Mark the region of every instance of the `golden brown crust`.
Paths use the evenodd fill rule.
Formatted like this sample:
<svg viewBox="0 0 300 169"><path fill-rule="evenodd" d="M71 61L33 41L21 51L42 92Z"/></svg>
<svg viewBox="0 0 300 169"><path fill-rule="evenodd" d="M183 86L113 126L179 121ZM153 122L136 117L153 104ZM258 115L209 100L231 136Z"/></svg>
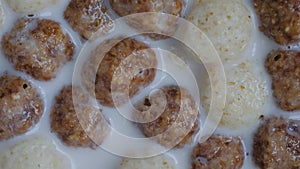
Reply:
<svg viewBox="0 0 300 169"><path fill-rule="evenodd" d="M265 169L284 169L282 168L298 169L300 166L300 156L299 158L300 150L300 122L295 120L286 120L282 118L272 117L264 122L258 129L254 137L253 150L253 157L254 161L260 168Z"/></svg>
<svg viewBox="0 0 300 169"><path fill-rule="evenodd" d="M39 80L44 80L48 81L55 77L57 73L60 69L62 65L71 60L72 60L75 46L71 41L70 37L65 33L57 22L51 20L45 19L30 19L22 18L17 20L12 30L4 35L2 41L3 52L4 52L9 60L14 66L17 70L26 72L36 79Z"/></svg>
<svg viewBox="0 0 300 169"><path fill-rule="evenodd" d="M129 85L129 96L130 98L139 92L140 89L149 85L154 79L156 74L156 70L157 62L154 51L150 49L148 45L134 39L127 38L123 40L117 44L105 55L100 64L97 73L95 85L95 90L96 98L99 99L100 103L105 106L109 106L113 107L115 104L119 105L124 104L125 101L129 101L124 98L124 102L121 97L119 102L118 100L114 103L111 92L115 92L116 94L123 95L127 96L126 92ZM112 86L113 76L116 80L117 84ZM125 84L129 79L131 84ZM149 67L153 69L145 69ZM113 74L120 71L120 73ZM111 90L113 86L114 90Z"/></svg>
<svg viewBox="0 0 300 169"><path fill-rule="evenodd" d="M35 124L39 122L44 110L44 103L39 94L38 91L34 88L30 82L19 77L13 76L3 75L5 76L0 77L0 108L1 106L0 113L0 141L11 138L16 135L24 134L31 129Z"/></svg>
<svg viewBox="0 0 300 169"><path fill-rule="evenodd" d="M219 168L226 169L238 169L242 168L244 159L244 150L241 139L238 137L226 137L218 135L213 135L205 142L196 146L193 151L192 156L193 164L192 162L193 169L215 169Z"/></svg>
<svg viewBox="0 0 300 169"><path fill-rule="evenodd" d="M108 132L104 127L100 134L96 128L97 126L103 119L101 115L101 111L90 106L89 105L87 96L82 94L82 90L78 87L74 87L74 95L79 99L75 102L80 102L78 103L73 103L72 92L72 86L65 86L61 91L59 95L56 97L56 101L50 116L51 124L51 130L56 133L61 140L68 146L81 147L89 147L94 148L98 145L102 143ZM94 134L99 134L96 136L92 135ZM76 104L77 107L74 107L74 104ZM80 117L81 121L77 118ZM79 109L82 112L78 112ZM83 127L84 124L85 130Z"/></svg>
<svg viewBox="0 0 300 169"><path fill-rule="evenodd" d="M194 101L191 95L186 89L180 88L177 86L166 86L161 89L162 93L155 93L152 96L145 98L145 100L137 105L140 114L137 114L136 119L150 122L138 124L141 130L146 137L153 137L161 134L161 137L152 138L160 144L166 147L171 148L176 145L177 148L180 148L187 144L191 143L192 139L194 135L199 130L197 121L199 113L197 109ZM166 107L164 109L164 103ZM164 102L164 98L166 99ZM151 119L155 119L154 121Z"/></svg>
<svg viewBox="0 0 300 169"><path fill-rule="evenodd" d="M113 27L111 18L110 18L106 12L106 8L103 7L103 0L84 0L86 1L78 0L71 0L64 13L64 17L75 31L76 31L82 36L86 39L89 39L95 32L103 34L108 32Z"/></svg>
<svg viewBox="0 0 300 169"><path fill-rule="evenodd" d="M300 99L299 95L300 91L300 87L299 83L300 79L300 52L296 51L291 51L277 50L271 52L268 56L265 62L265 66L272 78L272 87L274 91L273 95L276 98L279 105L283 110L291 111L300 109Z"/></svg>
<svg viewBox="0 0 300 169"><path fill-rule="evenodd" d="M300 0L254 0L254 5L257 13L260 18L261 22L260 30L268 36L273 38L276 42L280 44L285 45L293 43L300 41Z"/></svg>

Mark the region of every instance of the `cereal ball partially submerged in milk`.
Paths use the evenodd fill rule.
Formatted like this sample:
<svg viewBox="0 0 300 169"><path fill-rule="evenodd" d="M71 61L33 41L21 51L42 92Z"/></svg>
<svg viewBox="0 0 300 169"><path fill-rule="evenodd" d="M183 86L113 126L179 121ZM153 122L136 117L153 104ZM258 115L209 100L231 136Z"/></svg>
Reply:
<svg viewBox="0 0 300 169"><path fill-rule="evenodd" d="M284 110L289 111L300 110L300 99L299 95L300 91L300 87L299 83L300 79L300 51L287 50L278 50L274 50L269 53L265 62L265 67L268 72L272 78L272 84L273 94L280 108Z"/></svg>
<svg viewBox="0 0 300 169"><path fill-rule="evenodd" d="M269 95L266 82L258 78L258 77L251 68L251 64L248 62L246 62L232 68L226 72L227 84L227 90L226 103L221 122L221 125L232 128L236 128L250 124L256 121L262 113L263 108ZM210 84L207 78L201 90L201 101L205 109L208 110L210 103L210 99L211 95L210 90Z"/></svg>
<svg viewBox="0 0 300 169"><path fill-rule="evenodd" d="M0 141L11 138L14 136L26 133L28 131L37 123L38 123L43 113L44 107L44 103L38 91L33 86L30 82L20 77L6 75L0 76L0 108L1 106L0 113Z"/></svg>
<svg viewBox="0 0 300 169"><path fill-rule="evenodd" d="M11 147L1 155L0 162L0 168L3 169L60 169L72 169L69 161L63 154L59 152L49 138L45 137L35 137L28 139L22 141L22 142Z"/></svg>
<svg viewBox="0 0 300 169"><path fill-rule="evenodd" d="M72 60L75 48L75 47L68 34L61 28L60 24L55 21L46 19L36 19L38 18L31 19L21 18L16 21L12 30L4 35L1 42L3 51L6 56L10 62L14 65L15 69L22 71L27 73L33 77L38 80L50 80L55 77L57 73L64 64L69 61Z"/></svg>
<svg viewBox="0 0 300 169"><path fill-rule="evenodd" d="M66 145L76 147L89 147L94 148L102 143L109 131L109 129L104 120L105 120L101 113L102 111L97 108L92 106L90 101L88 97L80 87L65 86L56 97L54 106L52 111L50 115L51 126L51 130L57 134L57 135ZM77 98L77 99L72 96L73 93Z"/></svg>
<svg viewBox="0 0 300 169"><path fill-rule="evenodd" d="M180 16L183 8L184 4L183 0L152 0L134 1L114 0L110 0L111 5L113 10L120 16L124 16L132 14L147 12L152 12L165 13L170 14L176 16ZM151 32L156 31L154 32L162 33L166 34L170 36L174 34L176 30L176 19L166 16L162 17L164 18L157 19L157 15L153 14L149 14L145 15L140 15L140 17L134 17L130 19L129 24L133 27L139 31L144 30ZM150 37L154 39L162 39L167 37L162 35L156 34L150 34Z"/></svg>
<svg viewBox="0 0 300 169"><path fill-rule="evenodd" d="M83 70L83 77L85 85L92 94L95 95L102 105L113 107L122 105L128 102L128 98L131 98L140 92L144 88L152 83L156 75L157 60L155 52L147 44L132 38L127 38L122 40L113 46L106 45L115 40L108 40L98 45L91 55L91 58L87 62ZM103 59L100 53L106 50L110 50L105 53ZM92 74L96 67L97 71L95 75Z"/></svg>
<svg viewBox="0 0 300 169"><path fill-rule="evenodd" d="M145 159L123 159L122 163L120 165L119 169L174 169L175 167L174 161L171 158L164 155L154 157Z"/></svg>
<svg viewBox="0 0 300 169"><path fill-rule="evenodd" d="M246 8L240 0L202 0L194 3L191 12L188 16L188 20L190 21L202 30L208 37L212 42L219 54L223 62L226 61L231 61L239 58L243 56L243 52L248 43L251 38L252 32L250 12Z"/></svg>
<svg viewBox="0 0 300 169"><path fill-rule="evenodd" d="M25 13L27 14L37 12L43 9L56 3L59 0L6 0L6 2L11 9L16 12L21 13Z"/></svg>
<svg viewBox="0 0 300 169"><path fill-rule="evenodd" d="M254 0L254 4L255 10L260 20L260 29L264 34L273 39L278 43L282 45L288 45L286 44L296 43L300 41L300 0Z"/></svg>
<svg viewBox="0 0 300 169"><path fill-rule="evenodd" d="M111 18L110 18L106 12L106 10L103 6L103 0L84 0L86 1L78 0L71 0L64 13L64 17L75 31L76 31L82 36L87 39L92 38L91 36L96 32L100 35L107 33L113 26Z"/></svg>
<svg viewBox="0 0 300 169"><path fill-rule="evenodd" d="M225 169L238 169L242 168L244 160L244 150L242 141L240 137L229 137L218 135L212 135L208 140L203 143L199 144L193 149L192 158L192 169L216 169L220 168Z"/></svg>
<svg viewBox="0 0 300 169"><path fill-rule="evenodd" d="M151 95L147 97L135 106L140 111L135 117L137 121L142 122L148 122L144 123L138 124L143 134L147 137L149 137L157 142L162 145L168 148L172 148L176 145L177 148L180 148L187 144L191 143L192 139L197 132L199 128L197 119L199 115L199 112L193 99L190 93L187 89L180 87L171 85L173 86L166 86L155 92Z"/></svg>
<svg viewBox="0 0 300 169"><path fill-rule="evenodd" d="M300 159L299 155L300 151L300 120L295 120L287 119L271 116L262 123L255 133L253 141L253 153L252 151L253 160L259 168L266 169L281 169L283 168L296 169L300 167Z"/></svg>

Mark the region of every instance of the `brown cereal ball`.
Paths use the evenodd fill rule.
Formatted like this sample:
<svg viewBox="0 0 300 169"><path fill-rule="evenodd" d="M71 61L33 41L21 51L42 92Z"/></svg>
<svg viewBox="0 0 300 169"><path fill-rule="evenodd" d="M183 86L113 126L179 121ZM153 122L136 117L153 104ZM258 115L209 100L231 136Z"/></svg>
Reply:
<svg viewBox="0 0 300 169"><path fill-rule="evenodd" d="M89 39L92 35L95 32L103 34L108 32L113 26L111 18L110 18L106 12L106 10L103 6L103 0L84 0L86 1L78 0L71 0L64 13L64 17L75 31L76 31L82 36L86 39Z"/></svg>
<svg viewBox="0 0 300 169"><path fill-rule="evenodd" d="M107 106L118 106L123 104L128 101L127 97L131 98L140 91L140 89L147 86L154 80L156 73L157 61L155 54L153 50L149 48L149 46L142 42L132 39L128 38L121 41L111 48L109 52L105 54L104 58L102 59L97 71L95 85L95 91L96 97L102 105ZM119 97L114 100L112 96L112 92ZM129 90L129 94L125 91ZM113 81L117 83L112 84ZM129 84L128 79L130 82Z"/></svg>
<svg viewBox="0 0 300 169"><path fill-rule="evenodd" d="M45 19L36 19L38 18L31 19L21 18L15 22L14 26L10 32L6 33L2 39L2 49L6 56L9 60L14 66L17 70L25 72L29 74L33 77L38 80L50 80L55 77L57 73L60 69L62 65L71 60L73 56L75 47L70 38L64 31L57 22L51 20Z"/></svg>
<svg viewBox="0 0 300 169"><path fill-rule="evenodd" d="M171 148L177 144L176 148L180 148L187 144L191 143L192 139L194 135L198 130L198 126L197 122L199 113L194 101L192 97L189 92L185 89L177 86L164 86L160 91L154 92L154 94L149 97L146 97L143 102L140 103L136 106L139 114L136 115L138 122L150 121L146 123L140 123L139 126L141 130L146 137L151 137L160 144L168 148ZM158 135L161 134L159 137L153 137Z"/></svg>
<svg viewBox="0 0 300 169"><path fill-rule="evenodd" d="M300 121L292 120L286 120L282 118L272 117L264 122L258 129L254 137L253 150L253 158L255 163L262 169L284 169L282 168L296 169L300 168L300 133Z"/></svg>
<svg viewBox="0 0 300 169"><path fill-rule="evenodd" d="M183 4L184 3L180 0L136 0L132 1L122 0L110 0L111 5L115 12L121 16L124 16L136 13L149 12L161 12L171 14L177 16L179 16L181 12Z"/></svg>
<svg viewBox="0 0 300 169"><path fill-rule="evenodd" d="M58 96L56 96L56 101L50 116L51 122L51 130L56 133L61 140L68 146L81 147L89 147L94 148L98 145L102 143L109 131L107 127L104 122L104 119L101 114L101 110L94 107L90 106L91 105L87 97L79 87L73 87L73 94L79 99L75 101L72 97L72 86L67 86L63 88ZM80 122L78 118L81 118Z"/></svg>
<svg viewBox="0 0 300 169"><path fill-rule="evenodd" d="M11 138L14 136L26 133L28 131L37 123L38 123L43 113L44 107L44 103L38 91L34 88L30 82L19 77L6 75L0 76L0 108L1 106L0 113L0 141Z"/></svg>
<svg viewBox="0 0 300 169"><path fill-rule="evenodd" d="M124 0L110 0L111 5L113 10L119 15L124 16L137 13L148 12L154 12L165 13L170 14L176 16L180 16L184 5L182 0L136 0L132 1ZM162 20L158 21L154 15L147 15L146 17L136 18L131 20L130 24L139 31L140 29L159 32L169 35L175 34L176 29L176 23L174 23L174 19L171 19L167 17ZM150 37L154 39L161 39L168 37L156 34L151 34ZM136 22L132 21L136 19Z"/></svg>
<svg viewBox="0 0 300 169"><path fill-rule="evenodd" d="M192 155L192 168L195 169L215 169L219 168L226 169L238 169L242 168L244 159L244 150L242 142L240 138L238 137L226 137L218 135L213 135L205 142L201 144L198 144L194 149Z"/></svg>
<svg viewBox="0 0 300 169"><path fill-rule="evenodd" d="M300 109L300 99L299 95L300 91L300 87L299 83L300 79L300 52L296 51L291 51L277 50L271 52L268 56L265 62L265 66L272 78L272 87L274 91L273 94L276 99L280 107L284 110L291 111Z"/></svg>
<svg viewBox="0 0 300 169"><path fill-rule="evenodd" d="M283 45L294 43L300 41L300 0L254 0L254 5L256 12L260 18L261 22L260 30L280 44Z"/></svg>

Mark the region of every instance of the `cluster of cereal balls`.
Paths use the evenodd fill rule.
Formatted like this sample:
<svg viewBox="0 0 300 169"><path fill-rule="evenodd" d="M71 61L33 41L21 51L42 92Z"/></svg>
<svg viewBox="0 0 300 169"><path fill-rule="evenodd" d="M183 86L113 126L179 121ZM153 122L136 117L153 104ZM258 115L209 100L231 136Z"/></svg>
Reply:
<svg viewBox="0 0 300 169"><path fill-rule="evenodd" d="M273 116L264 118L264 106L267 102L270 93L265 79L261 79L259 74L255 73L253 66L258 63L251 61L235 62L243 58L243 49L251 37L251 28L250 23L246 21L245 9L241 8L237 8L240 2L235 1L213 1L204 0L195 2L191 11L191 15L187 18L208 35L215 46L224 65L227 66L230 61L238 64L228 68L225 71L227 79L227 98L223 115L220 125L227 128L236 129L258 123L262 118L264 120L256 132L253 139L253 161L260 168L299 168L300 164L299 151L300 140L299 129L299 121L295 119L278 117ZM289 113L288 116L300 109L300 87L299 83L300 79L300 52L296 50L289 50L300 43L300 2L296 0L287 1L283 0L254 0L253 5L259 20L259 30L272 40L278 43L279 49L271 51L266 57L264 65L272 80L272 87L274 96L279 108ZM215 143L209 141L199 146L199 150L194 152L193 156L198 157L193 162L193 168L227 168L225 162L219 163L215 165L208 160L212 160L222 153L215 149L217 153L213 156L205 153L212 152L208 149L202 147L206 144L210 144L216 147ZM211 95L209 78L205 78L201 94L203 108L209 110ZM231 154L227 152L227 156L222 157L222 160L227 161ZM232 168L241 168L243 165L237 165ZM248 12L248 16L251 21L251 16ZM215 139L212 136L209 140ZM234 157L241 157L239 154ZM280 116L274 112L274 115ZM212 85L216 82L212 81ZM230 145L229 141L226 145ZM235 152L239 152L236 148ZM236 160L235 164L239 164Z"/></svg>
<svg viewBox="0 0 300 169"><path fill-rule="evenodd" d="M21 2L17 0L10 0L5 3L14 11L24 16L17 19L14 23L12 29L3 35L1 42L2 49L5 56L15 69L30 75L33 79L41 81L50 81L58 75L64 65L74 59L77 47L66 29L57 21L40 17L30 17L32 13L37 13L59 2L55 0L25 0ZM195 3L187 19L204 31L210 38L220 55L221 61L225 64L241 59L246 48L251 39L252 31L250 13L239 0L202 0ZM101 109L94 107L84 107L90 104L89 95L79 87L73 86L65 86L56 97L50 115L51 129L62 141L66 145L76 147L87 147L94 148L103 142L109 131ZM39 122L45 110L45 104L39 90L32 82L21 77L5 74L0 77L0 141L6 140L29 131ZM265 84L252 69L253 63L247 61L236 65L227 71L227 100L221 125L235 129L253 122L261 117L261 113L269 93ZM165 86L160 89L165 94L167 107L159 118L151 122L137 125L146 138L162 133L161 137L157 137L153 140L165 147L175 139L178 148L190 143L199 129L197 121L189 124L190 119L198 118L199 112L189 91L179 86ZM299 159L299 121L280 118L271 117L261 125L254 137L253 156L255 163L262 168L299 168L300 164ZM298 0L285 1L281 0L254 0L254 6L261 21L260 30L273 39L280 45L290 45L300 41L300 4ZM265 66L272 77L273 83L274 95L279 105L283 110L292 111L300 109L299 85L300 73L300 56L299 51L288 51L280 49L269 54ZM111 83L113 74L117 66L133 52L135 57L143 58L145 62L137 62L135 66L147 64L157 67L157 60L154 52L136 52L134 51L151 48L146 44L131 37L123 40L107 52L97 72L95 87L95 96L103 106L114 107L111 91ZM192 150L192 165L193 169L210 168L242 168L245 156L243 142L240 137L232 137L217 135L213 135L205 143L199 144ZM103 0L71 0L63 14L64 18L74 31L78 33L84 40L90 39L94 33L108 33L113 27L113 21L108 13ZM62 156L48 140L40 139L26 141L12 148L0 164L1 168L19 168L23 163L31 168L47 166L49 168L66 168L66 164L60 164L58 158ZM140 3L136 1L109 0L113 11L120 16L143 12L162 12L181 17L185 3L181 0L144 1ZM127 77L134 81L129 88L130 97L136 95L140 89L149 85L154 79L156 72L152 70L140 70L135 67L125 63L125 67L134 74ZM133 20L131 26L135 29L145 29L154 30L166 35L149 34L152 39L163 39L175 33L176 24L166 21L162 26L168 29L161 30L161 24L152 24L156 18L151 16L145 20ZM150 168L154 166L158 168L174 168L173 161L164 156L142 160L123 160L120 168ZM161 106L160 97L152 99L148 96L135 106L142 112L144 117L148 117L158 110L148 108ZM210 96L209 85L205 85L202 98L204 107L208 108ZM189 128L190 132L186 134L176 130L163 133L171 124L181 128ZM116 87L119 95L123 94L124 79L120 78L120 82ZM191 109L183 110L183 114L178 114L182 102L189 104ZM0 7L0 23L5 19L5 15ZM97 142L90 138L90 133L97 133ZM85 127L77 118L82 115L84 122L89 122ZM40 161L40 164L31 164L27 159ZM79 102L74 102L72 94L78 95ZM76 115L76 108L81 108L83 114ZM22 162L12 163L9 158L22 160ZM35 149L28 149L28 144L35 145Z"/></svg>
<svg viewBox="0 0 300 169"><path fill-rule="evenodd" d="M16 76L5 72L0 79L0 104L2 108L0 112L0 141L4 141L26 133L33 129L47 110L44 99L35 81L49 82L57 77L64 66L75 58L77 46L68 30L58 21L34 15L59 2L55 0L48 0L22 1L13 0L5 2L13 12L18 13L18 17L14 22L11 29L4 34L1 40L2 51L9 63L17 70L29 76ZM100 108L91 106L89 95L82 87L69 85L62 88L55 98L50 113L50 128L65 145L73 147L88 147L93 149L103 142L110 130ZM142 88L148 86L154 79L156 75L155 69L141 69L141 66L148 66L157 67L157 60L155 52L144 42L132 38L128 38L121 41L107 52L97 71L95 96L103 106L115 107L111 94L111 82L115 67L122 65L133 74L128 77L131 81L129 92L131 97L139 93ZM198 118L199 113L195 103L189 91L178 86L166 86L162 88L167 98L167 108L159 119L151 123L138 126L147 138L157 134L172 125L192 131L186 134L176 130L170 131L155 141L164 146L169 147L168 142L175 138L179 147L190 144L198 129L198 123L185 120ZM97 32L107 33L113 27L113 23L102 0L91 0L85 1L71 0L64 11L63 16L72 29L82 37L82 43L89 39ZM63 157L46 138L32 138L24 141L10 149L3 157L0 166L5 169L17 168L21 166L29 168L46 167L50 169L57 168L69 168L64 164L58 163L58 158ZM143 12L166 12L177 16L181 15L183 8L183 1L175 0L171 3L155 1L137 5L133 3L127 4L132 6L132 13ZM124 12L124 1L111 1L113 10L121 16L129 14ZM130 54L133 54L135 66L121 62L127 59ZM192 108L180 111L181 102L186 102ZM154 39L162 39L168 36L154 35L148 35ZM122 95L123 78L117 87ZM141 110L150 105L136 105ZM153 24L153 29L160 31L159 26ZM76 112L78 108L82 111L80 115ZM153 104L160 99L155 98ZM171 35L174 31L165 33ZM150 49L144 53L143 49ZM52 158L45 158L48 154ZM14 163L10 159L19 161ZM153 130L153 125L158 127ZM74 100L74 94L78 100ZM156 21L153 16L151 20ZM174 117L169 119L169 115ZM95 134L95 138L90 137ZM153 112L144 112L148 114ZM78 117L82 118L81 122ZM30 163L32 159L34 163Z"/></svg>
<svg viewBox="0 0 300 169"><path fill-rule="evenodd" d="M255 0L254 3L255 10L260 20L260 25L259 29L267 36L279 45L278 49L270 51L265 60L264 66L271 77L272 83L273 95L279 108L285 111L286 115L291 117L270 117L259 127L254 137L253 154L254 162L261 168L299 168L300 164L299 151L300 149L299 120L292 117L294 113L300 109L300 87L299 83L300 79L300 51L291 49L290 48L300 43L300 2L297 0L283 1L285 0L278 0L274 1L270 0Z"/></svg>

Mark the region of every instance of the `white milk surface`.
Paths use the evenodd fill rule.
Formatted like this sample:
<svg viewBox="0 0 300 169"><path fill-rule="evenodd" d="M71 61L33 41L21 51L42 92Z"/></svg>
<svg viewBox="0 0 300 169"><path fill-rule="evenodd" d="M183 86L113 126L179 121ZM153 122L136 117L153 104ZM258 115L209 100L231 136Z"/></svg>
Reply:
<svg viewBox="0 0 300 169"><path fill-rule="evenodd" d="M63 12L69 2L68 0L61 0L55 5L48 8L35 15L41 18L48 18L59 22L64 29L68 32L76 45L76 53L73 61L65 65L59 73L57 77L51 81L47 82L36 81L28 75L14 70L12 66L4 56L0 52L0 73L7 72L11 74L18 75L30 80L35 85L39 88L45 100L45 110L41 120L31 131L23 135L17 136L9 140L0 142L0 154L5 151L11 146L26 138L42 135L47 135L51 137L53 142L57 147L57 149L67 156L70 160L72 165L72 169L117 169L122 159L122 158L105 151L100 148L93 150L89 148L79 148L67 147L57 138L55 134L50 132L50 122L49 117L55 97L64 85L69 85L72 81L72 75L76 59L84 42L77 33L72 30L63 17ZM251 12L253 21L253 38L246 51L243 60L249 59L255 62L256 71L260 74L262 79L268 80L268 86L271 92L271 85L270 78L265 71L263 64L268 52L279 47L273 42L262 34L258 29L258 19L254 14L252 0L244 0L244 3ZM243 169L250 169L255 168L251 158L252 137L259 123L237 130L233 130L221 128L217 129L216 133L228 136L241 136L245 147L245 159ZM174 41L170 40L148 41L151 46L165 49L177 54L189 64L198 82L201 83L201 75L204 71L203 67L188 58L189 53L181 49L180 45ZM103 112L115 129L122 133L134 136L140 136L141 134L137 128L118 114L115 109L103 107ZM196 138L192 145L188 145L181 149L170 150L165 154L173 158L176 164L175 169L189 169L191 166L191 155L192 149L197 142ZM183 82L184 86L189 89L194 97L196 88L190 87L190 81L184 74L188 69L184 66L179 66L172 57L158 57L160 67L168 67L176 74L178 79ZM9 9L4 0L1 0L5 16L3 25L0 28L0 38L6 32L10 30L15 20L22 15L16 13ZM132 100L138 100L143 96L147 95L152 90L168 84L174 84L174 80L162 73L158 72L155 81L138 96ZM300 118L299 113L285 113L276 106L273 97L270 97L266 106L263 114L283 115L289 118ZM196 105L201 105L198 101ZM201 117L205 114L201 112Z"/></svg>

